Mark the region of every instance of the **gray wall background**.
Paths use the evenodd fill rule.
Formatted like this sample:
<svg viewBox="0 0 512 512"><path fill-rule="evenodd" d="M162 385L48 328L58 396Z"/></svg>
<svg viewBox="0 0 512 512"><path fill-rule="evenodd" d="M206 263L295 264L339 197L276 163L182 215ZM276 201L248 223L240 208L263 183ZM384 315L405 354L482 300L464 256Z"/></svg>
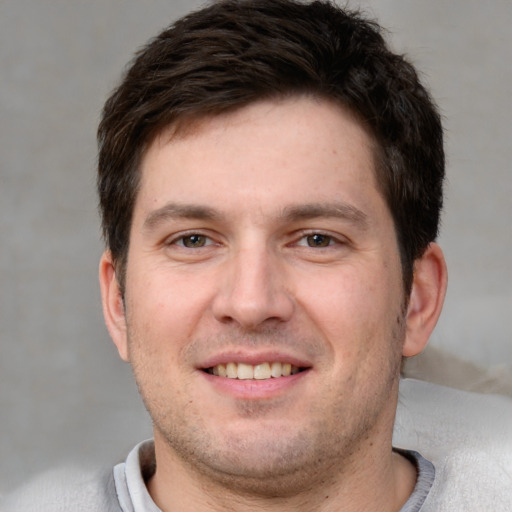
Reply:
<svg viewBox="0 0 512 512"><path fill-rule="evenodd" d="M129 368L120 362L103 324L96 273L102 247L96 211L95 180L95 132L101 106L133 51L176 17L199 5L199 1L129 0L0 0L0 493L42 469L70 460L114 462L123 457L132 445L150 435L151 427L136 391ZM445 212L441 240L450 268L450 285L444 314L431 343L485 366L512 365L512 187L511 94L512 2L508 0L364 0L360 5L389 29L391 43L420 67L445 117L448 175Z"/></svg>

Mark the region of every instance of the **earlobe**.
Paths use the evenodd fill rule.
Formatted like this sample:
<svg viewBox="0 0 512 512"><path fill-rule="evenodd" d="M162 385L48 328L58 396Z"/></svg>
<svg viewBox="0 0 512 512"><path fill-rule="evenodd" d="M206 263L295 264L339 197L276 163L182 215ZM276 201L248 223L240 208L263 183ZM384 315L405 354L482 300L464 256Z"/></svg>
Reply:
<svg viewBox="0 0 512 512"><path fill-rule="evenodd" d="M124 361L129 362L129 356L125 312L122 295L117 278L114 265L110 251L105 251L101 257L99 269L99 277L102 299L102 305L105 322L110 335L116 346L120 356Z"/></svg>
<svg viewBox="0 0 512 512"><path fill-rule="evenodd" d="M407 358L418 354L424 349L441 313L447 286L447 272L445 260L441 249L437 244L431 243L422 257L415 262L413 284L406 317L406 333L402 355Z"/></svg>

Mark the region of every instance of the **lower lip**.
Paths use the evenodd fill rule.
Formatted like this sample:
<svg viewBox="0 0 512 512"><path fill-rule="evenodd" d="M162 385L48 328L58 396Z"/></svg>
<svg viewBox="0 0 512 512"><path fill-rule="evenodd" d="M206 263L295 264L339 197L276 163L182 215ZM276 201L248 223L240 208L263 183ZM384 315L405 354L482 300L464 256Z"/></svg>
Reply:
<svg viewBox="0 0 512 512"><path fill-rule="evenodd" d="M249 379L245 380L241 379L233 379L215 376L205 372L201 372L205 379L217 390L223 394L239 399L250 400L258 400L270 398L280 395L295 386L305 378L310 370L304 370L296 374L288 376L261 380Z"/></svg>

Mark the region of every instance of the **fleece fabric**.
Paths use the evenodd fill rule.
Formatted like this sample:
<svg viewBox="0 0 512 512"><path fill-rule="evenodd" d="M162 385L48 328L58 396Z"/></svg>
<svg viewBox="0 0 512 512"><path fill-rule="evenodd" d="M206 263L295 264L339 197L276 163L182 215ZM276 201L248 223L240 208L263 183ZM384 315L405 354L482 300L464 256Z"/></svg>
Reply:
<svg viewBox="0 0 512 512"><path fill-rule="evenodd" d="M400 449L418 451L435 466L435 479L420 510L415 505L415 500L410 500L402 512L512 512L512 400L504 396L466 392L411 379L404 379L401 384L393 444ZM0 512L155 512L159 510L147 494L141 475L145 465L150 464L151 451L147 443L132 450L125 463L100 471L92 471L81 468L63 468L40 475L12 494L4 498L0 505ZM426 494L422 483L421 494Z"/></svg>

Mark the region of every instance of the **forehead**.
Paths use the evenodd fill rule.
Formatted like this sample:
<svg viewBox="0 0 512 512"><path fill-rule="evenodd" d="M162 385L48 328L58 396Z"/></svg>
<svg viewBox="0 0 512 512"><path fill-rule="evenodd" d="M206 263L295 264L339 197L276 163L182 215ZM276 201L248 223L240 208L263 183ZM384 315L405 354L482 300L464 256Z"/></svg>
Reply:
<svg viewBox="0 0 512 512"><path fill-rule="evenodd" d="M308 97L297 97L286 100L258 102L229 113L198 119L189 124L168 127L153 140L143 158L141 168L141 184L137 203L144 208L158 208L164 202L181 198L190 200L191 190L196 202L213 201L235 194L241 199L248 201L257 198L262 205L280 207L289 202L319 201L348 198L334 198L336 194L345 194L356 200L363 190L376 185L375 174L374 141L362 124L351 112L335 103Z"/></svg>

